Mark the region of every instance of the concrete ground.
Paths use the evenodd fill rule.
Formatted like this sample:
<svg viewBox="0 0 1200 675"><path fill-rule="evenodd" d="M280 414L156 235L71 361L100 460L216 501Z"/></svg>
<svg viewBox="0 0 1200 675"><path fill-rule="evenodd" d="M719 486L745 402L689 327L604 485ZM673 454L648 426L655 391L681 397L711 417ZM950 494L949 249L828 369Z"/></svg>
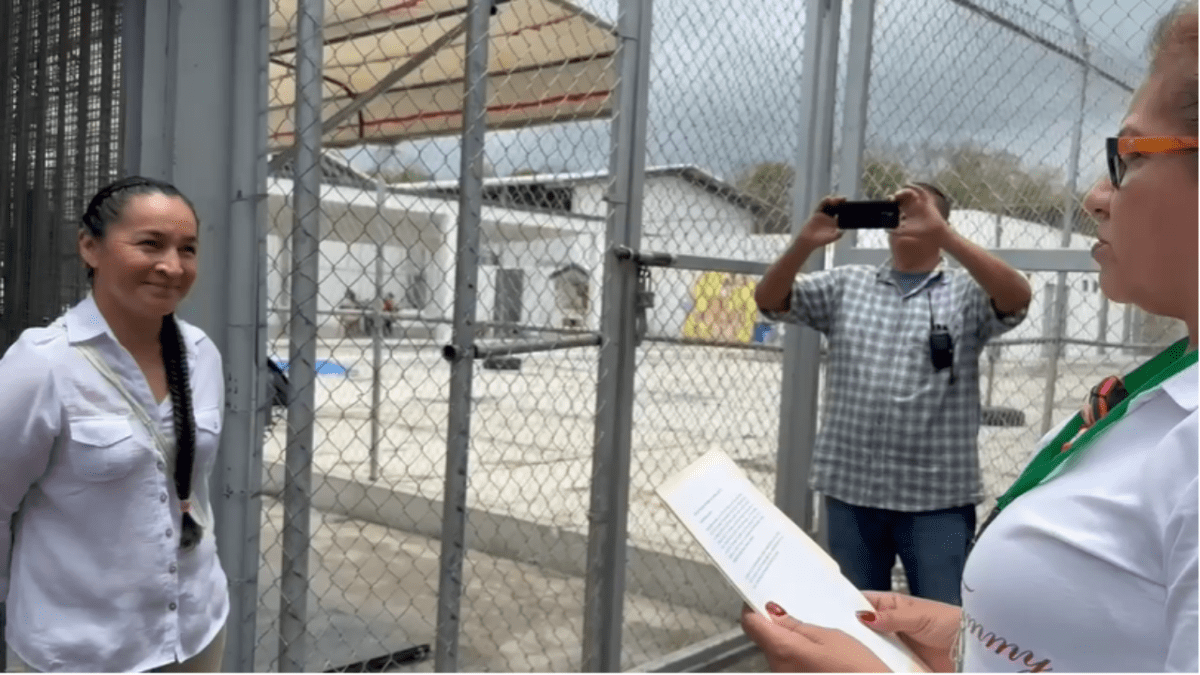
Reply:
<svg viewBox="0 0 1200 675"><path fill-rule="evenodd" d="M434 646L440 542L427 537L315 511L311 514L313 537L309 563L311 580L306 671L326 670L422 644ZM468 671L557 672L579 670L584 588L583 580L532 565L471 551L465 563L458 670ZM632 634L626 637L623 661L632 665L657 657L656 646L665 642L685 644L736 627L735 619L670 606L666 603L629 596L625 604ZM256 672L276 670L280 549L275 541L264 538ZM279 531L283 509L276 500L265 500L264 532ZM435 663L431 655L425 662L396 669L431 673Z"/></svg>
<svg viewBox="0 0 1200 675"><path fill-rule="evenodd" d="M386 345L380 376L377 471L371 476L372 376L369 341L326 344L318 354L350 368L346 377L319 377L315 431L314 486L325 477L326 487L349 495L349 486L366 485L403 497L400 514L386 517L332 501L327 512L313 512L311 666L328 667L386 653L414 643L433 643L439 541L402 510L441 508L450 368L437 351ZM779 353L647 343L639 357L628 523L630 548L660 555L659 588L626 597L623 665L629 669L736 626L736 609L722 595L707 612L704 597L688 580L687 562L705 564L707 559L652 492L664 479L714 447L728 452L768 495L773 491L780 380ZM597 362L594 348L523 355L520 370L496 371L477 366L472 395L469 498L472 522L495 517L539 526L563 540L586 541L590 489ZM469 670L579 670L584 581L575 561L545 561L529 548L541 543L532 534L523 554L488 555L503 547L480 534L467 557L458 667ZM1044 364L998 363L991 402L1024 411L1024 427L984 427L980 440L986 492L992 499L1012 481L1040 434ZM257 665L267 669L277 648L274 633L280 508L272 503L264 521L263 605L259 623L264 640ZM1069 416L1092 381L1125 367L1125 361L1061 363L1053 418ZM278 424L263 450L268 463L282 462L286 430ZM751 659L746 669L764 665Z"/></svg>
<svg viewBox="0 0 1200 675"><path fill-rule="evenodd" d="M360 339L323 342L317 356L349 368L345 376L319 376L315 419L306 670L326 670L422 644L434 646L450 369L438 346L388 341L380 371L375 472L371 460L373 376L370 341ZM580 670L598 351L585 348L521 356L520 370L489 370L477 365L473 382L468 500L468 539L463 574L458 669L474 671L573 671ZM621 666L631 669L737 627L738 600L653 492L663 480L712 448L725 450L769 496L774 491L775 440L779 423L780 353L647 342L639 352L629 493L627 582ZM1040 435L1044 363L998 363L991 402L1024 411L1024 427L984 427L979 438L986 493L992 499L1010 483ZM282 508L276 497L282 485L286 425L280 421L268 435L264 448L265 474L255 671L277 670ZM1102 376L1125 369L1132 358L1111 360L1080 358L1060 366L1053 419L1072 414L1086 389ZM760 655L753 655L723 670L760 671L766 667ZM432 671L433 658L395 670ZM286 344L274 344L275 354L287 355Z"/></svg>

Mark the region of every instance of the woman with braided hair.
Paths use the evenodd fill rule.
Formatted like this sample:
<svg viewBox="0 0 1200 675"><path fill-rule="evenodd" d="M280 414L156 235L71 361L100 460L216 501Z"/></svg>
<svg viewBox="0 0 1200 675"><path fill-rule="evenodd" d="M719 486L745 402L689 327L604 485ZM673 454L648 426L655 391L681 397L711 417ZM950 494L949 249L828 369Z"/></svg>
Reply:
<svg viewBox="0 0 1200 675"><path fill-rule="evenodd" d="M6 602L8 644L24 662L37 671L220 671L228 604L227 580L217 557L207 479L214 463L222 419L224 387L220 354L204 332L173 315L197 274L198 220L192 204L172 184L130 176L97 192L83 215L78 248L91 277L91 294L48 327L26 329L0 361L0 578L0 599Z"/></svg>

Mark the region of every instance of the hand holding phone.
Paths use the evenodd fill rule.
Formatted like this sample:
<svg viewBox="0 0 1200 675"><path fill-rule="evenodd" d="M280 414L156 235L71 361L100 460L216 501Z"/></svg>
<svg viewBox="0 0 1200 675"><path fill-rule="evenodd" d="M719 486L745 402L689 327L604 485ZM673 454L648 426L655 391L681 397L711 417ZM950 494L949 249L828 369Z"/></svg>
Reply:
<svg viewBox="0 0 1200 675"><path fill-rule="evenodd" d="M836 217L838 228L843 229L891 229L899 226L900 214L900 208L898 202L887 200L878 201L847 201L836 204L827 205L821 209L824 213Z"/></svg>

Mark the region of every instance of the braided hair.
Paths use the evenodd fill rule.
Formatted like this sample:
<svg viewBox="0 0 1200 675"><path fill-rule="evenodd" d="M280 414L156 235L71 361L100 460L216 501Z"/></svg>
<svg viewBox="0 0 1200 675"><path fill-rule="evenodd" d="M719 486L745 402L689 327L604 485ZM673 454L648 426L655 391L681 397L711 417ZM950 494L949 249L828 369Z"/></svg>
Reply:
<svg viewBox="0 0 1200 675"><path fill-rule="evenodd" d="M162 320L159 339L168 388L172 404L176 449L173 477L178 498L185 504L190 497L192 472L194 467L196 431L191 388L186 357L186 347L174 314L167 314ZM110 225L119 221L131 199L138 196L161 194L184 201L196 217L196 210L191 201L170 183L140 176L131 176L119 180L101 189L91 200L82 217L82 229L97 240L103 239ZM202 536L202 529L186 509L182 517L180 548L188 549L195 545ZM94 283L94 270L89 267L88 276Z"/></svg>

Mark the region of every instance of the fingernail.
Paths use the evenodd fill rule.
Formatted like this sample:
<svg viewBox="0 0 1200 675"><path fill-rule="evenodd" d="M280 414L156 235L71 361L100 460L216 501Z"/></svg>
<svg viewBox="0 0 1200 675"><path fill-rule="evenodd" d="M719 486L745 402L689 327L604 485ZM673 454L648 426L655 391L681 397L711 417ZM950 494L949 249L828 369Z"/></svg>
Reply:
<svg viewBox="0 0 1200 675"><path fill-rule="evenodd" d="M868 611L859 611L855 613L861 621L865 623L871 623L876 622L877 618L874 612Z"/></svg>
<svg viewBox="0 0 1200 675"><path fill-rule="evenodd" d="M767 612L775 616L785 616L787 613L781 606L776 603L772 601L767 603L765 607L766 607Z"/></svg>

